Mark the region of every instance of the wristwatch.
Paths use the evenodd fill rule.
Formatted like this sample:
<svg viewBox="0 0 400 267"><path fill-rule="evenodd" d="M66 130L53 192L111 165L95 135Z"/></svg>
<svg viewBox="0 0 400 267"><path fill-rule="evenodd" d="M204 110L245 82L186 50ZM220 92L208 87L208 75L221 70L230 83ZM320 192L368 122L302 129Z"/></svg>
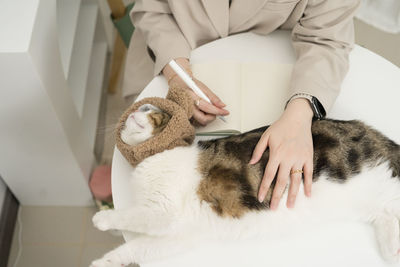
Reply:
<svg viewBox="0 0 400 267"><path fill-rule="evenodd" d="M314 118L318 119L318 120L323 118L327 115L326 114L325 110L322 105L317 98L309 94L303 93L296 93L288 100L285 106L286 109L287 104L291 101L298 98L304 98L308 100L310 104L312 110L314 114Z"/></svg>

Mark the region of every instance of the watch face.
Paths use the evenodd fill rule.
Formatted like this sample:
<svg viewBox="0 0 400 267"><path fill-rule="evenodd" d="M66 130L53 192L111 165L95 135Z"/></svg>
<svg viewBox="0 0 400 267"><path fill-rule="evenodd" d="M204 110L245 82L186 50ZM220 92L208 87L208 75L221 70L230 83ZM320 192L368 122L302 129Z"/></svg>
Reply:
<svg viewBox="0 0 400 267"><path fill-rule="evenodd" d="M325 117L326 113L322 105L318 100L318 99L314 97L313 96L311 100L311 104L314 114L314 116L319 119Z"/></svg>

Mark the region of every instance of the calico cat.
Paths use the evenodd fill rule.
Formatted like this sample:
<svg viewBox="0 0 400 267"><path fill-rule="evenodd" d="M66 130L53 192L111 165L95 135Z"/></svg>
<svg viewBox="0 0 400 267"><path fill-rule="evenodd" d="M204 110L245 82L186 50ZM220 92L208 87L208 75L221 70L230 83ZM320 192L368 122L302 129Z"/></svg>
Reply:
<svg viewBox="0 0 400 267"><path fill-rule="evenodd" d="M289 210L282 202L277 211L268 211L274 184L269 190L264 202L260 203L257 199L257 193L269 155L268 148L264 153L260 161L252 166L248 164L259 138L268 126L242 134L219 139L198 142L188 147L178 147L147 158L136 167L132 174L132 193L135 197L135 205L125 210L108 210L98 212L93 218L94 226L103 231L112 229L125 230L143 234L124 244L92 263L91 267L122 266L132 263L144 263L170 254L186 248L194 242L206 237L221 239L240 239L258 236L265 236L283 227L288 227L298 218L322 222L337 219L368 222L374 225L383 258L391 262L400 262L400 237L399 230L400 208L400 146L377 131L358 121L342 121L326 119L313 122L312 127L314 150L313 194L311 198L304 197L303 188L299 192L294 209ZM151 105L143 105L127 119L121 137L124 142L134 145L154 136L164 128L170 117L159 109ZM287 191L281 198L287 198Z"/></svg>

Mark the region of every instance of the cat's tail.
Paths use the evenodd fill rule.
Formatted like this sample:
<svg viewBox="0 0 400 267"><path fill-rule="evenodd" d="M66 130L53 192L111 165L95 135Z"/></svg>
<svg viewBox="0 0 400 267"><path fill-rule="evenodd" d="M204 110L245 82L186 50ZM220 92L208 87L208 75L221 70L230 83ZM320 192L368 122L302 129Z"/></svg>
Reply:
<svg viewBox="0 0 400 267"><path fill-rule="evenodd" d="M387 146L388 151L388 155L389 165L392 171L392 177L397 177L400 181L400 145L399 145L394 142L395 141L389 140Z"/></svg>
<svg viewBox="0 0 400 267"><path fill-rule="evenodd" d="M382 159L384 161L388 161L390 170L392 171L392 177L398 177L400 180L400 145L395 142L376 130L370 127L367 127L368 137L370 138L364 141L368 141L362 143L364 152L364 157L371 160L377 160Z"/></svg>

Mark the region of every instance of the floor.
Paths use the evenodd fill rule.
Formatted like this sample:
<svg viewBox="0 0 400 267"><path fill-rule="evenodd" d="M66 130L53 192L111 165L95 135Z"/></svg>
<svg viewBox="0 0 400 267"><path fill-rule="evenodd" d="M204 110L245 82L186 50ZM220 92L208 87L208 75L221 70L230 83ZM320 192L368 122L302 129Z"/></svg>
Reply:
<svg viewBox="0 0 400 267"><path fill-rule="evenodd" d="M23 227L22 232L22 253L17 265L13 266L20 247L18 241L19 226L16 227L10 255L8 267L48 267L52 266L65 267L80 267L89 266L91 261L101 256L106 252L123 243L122 237L100 232L92 226L91 218L96 211L95 207L32 207L24 206L20 215ZM113 129L124 109L131 103L133 99L126 100L122 98L120 88L115 95L106 95L103 111L105 115L99 126L99 137L96 150L100 155L98 156L100 164L110 164L114 146L114 140ZM400 41L400 34L396 35L384 34L363 23L356 21L356 27L357 43L383 56L400 67L400 53L397 48ZM107 85L107 79L105 79L103 90ZM388 40L383 43L379 40Z"/></svg>
<svg viewBox="0 0 400 267"><path fill-rule="evenodd" d="M91 219L96 211L96 207L22 207L20 214L20 218L23 226L21 235L22 253L17 265L19 267L88 267L92 260L100 257L107 252L123 243L122 237L102 232L94 228L92 224ZM13 267L18 253L18 235L20 228L17 223L14 235L12 248L10 255L8 267Z"/></svg>

